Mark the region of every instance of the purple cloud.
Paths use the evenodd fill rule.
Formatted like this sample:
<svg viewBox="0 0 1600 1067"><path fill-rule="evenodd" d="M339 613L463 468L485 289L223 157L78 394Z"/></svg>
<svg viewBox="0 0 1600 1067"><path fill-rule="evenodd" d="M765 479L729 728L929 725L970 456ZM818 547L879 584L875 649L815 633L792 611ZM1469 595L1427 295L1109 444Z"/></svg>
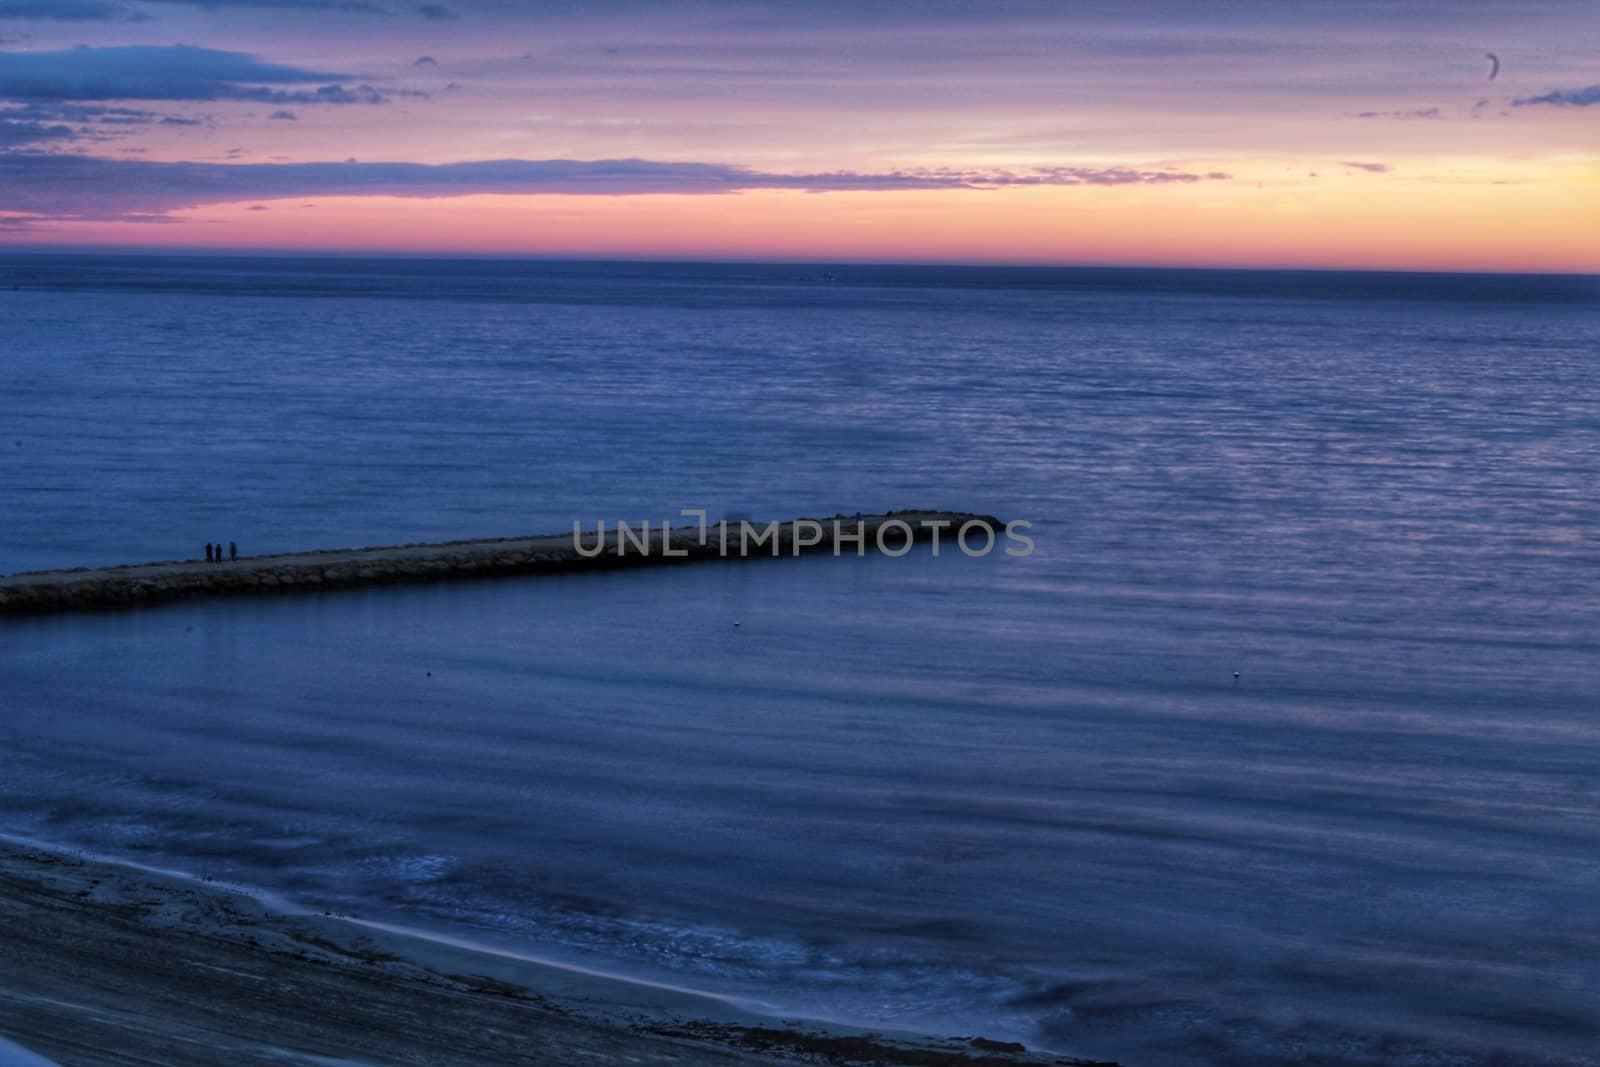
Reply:
<svg viewBox="0 0 1600 1067"><path fill-rule="evenodd" d="M1441 110L1437 107L1382 112L1372 111L1366 111L1358 113L1357 117L1366 119L1385 118L1401 120L1437 120L1443 117Z"/></svg>
<svg viewBox="0 0 1600 1067"><path fill-rule="evenodd" d="M0 149L47 141L104 141L128 134L140 128L155 126L180 127L215 125L211 117L174 114L164 115L157 111L108 105L45 101L31 103L0 110L0 121L7 129L0 137Z"/></svg>
<svg viewBox="0 0 1600 1067"><path fill-rule="evenodd" d="M1547 105L1565 107L1586 107L1600 103L1600 85L1592 85L1586 87L1568 90L1554 90L1539 96L1513 100L1513 106L1519 107L1539 105Z"/></svg>
<svg viewBox="0 0 1600 1067"><path fill-rule="evenodd" d="M107 100L246 100L279 103L379 103L385 95L368 85L347 86L351 76L262 62L249 54L178 45L81 48L61 51L0 53L0 98L28 101L41 100L84 101ZM328 83L314 89L284 89L274 88L316 82Z"/></svg>
<svg viewBox="0 0 1600 1067"><path fill-rule="evenodd" d="M1227 180L1230 175L1121 167L1064 167L1027 171L938 170L780 174L729 164L661 162L637 159L595 160L502 160L433 165L410 163L346 163L234 164L116 160L77 155L12 154L0 154L0 210L52 218L99 219L156 216L208 204L316 196L382 195L415 198L436 198L489 193L590 195L719 194L755 189L790 189L811 192L964 189L991 189L1016 186L1151 185Z"/></svg>
<svg viewBox="0 0 1600 1067"><path fill-rule="evenodd" d="M1391 173L1391 167L1387 164L1375 162L1343 161L1344 166L1372 173Z"/></svg>
<svg viewBox="0 0 1600 1067"><path fill-rule="evenodd" d="M0 151L23 146L31 146L52 142L72 141L77 139L77 134L69 127L63 124L46 124L35 122L0 119Z"/></svg>
<svg viewBox="0 0 1600 1067"><path fill-rule="evenodd" d="M146 0L144 2L211 9L224 8L243 8L293 10L343 11L367 14L388 14L384 7L366 0Z"/></svg>
<svg viewBox="0 0 1600 1067"><path fill-rule="evenodd" d="M103 0L8 0L0 3L0 18L33 19L57 21L107 21L124 17L127 10L124 5Z"/></svg>

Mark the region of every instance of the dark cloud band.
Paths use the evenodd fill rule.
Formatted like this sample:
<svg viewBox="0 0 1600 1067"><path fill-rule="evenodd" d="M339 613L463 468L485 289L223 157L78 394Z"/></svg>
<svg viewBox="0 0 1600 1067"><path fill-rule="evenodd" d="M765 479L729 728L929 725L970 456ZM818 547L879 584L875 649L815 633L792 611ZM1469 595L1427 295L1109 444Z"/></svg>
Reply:
<svg viewBox="0 0 1600 1067"><path fill-rule="evenodd" d="M1600 104L1600 85L1592 85L1582 88L1567 90L1554 90L1538 96L1513 100L1513 106L1520 107L1542 105L1566 107L1585 107Z"/></svg>
<svg viewBox="0 0 1600 1067"><path fill-rule="evenodd" d="M383 96L369 86L348 86L354 79L348 75L262 62L250 54L179 45L84 48L57 51L0 53L0 98L21 101L185 100L190 101L239 100L288 103L311 102L347 103L380 101ZM314 88L292 88L325 83Z"/></svg>
<svg viewBox="0 0 1600 1067"><path fill-rule="evenodd" d="M1223 172L1195 173L1173 169L1062 167L1023 172L960 170L778 174L727 164L658 162L638 159L598 160L502 160L435 165L400 163L225 164L112 160L89 156L14 153L0 155L0 211L61 219L120 219L161 216L202 205L295 197L379 195L414 198L437 198L484 194L555 194L578 195L715 194L762 189L790 189L810 192L983 189L1019 186L1159 185L1228 180Z"/></svg>
<svg viewBox="0 0 1600 1067"><path fill-rule="evenodd" d="M19 19L57 21L142 21L147 17L139 7L115 0L0 0L0 19ZM144 4L201 7L206 9L243 8L294 11L346 11L370 14L388 14L387 8L363 0L143 0Z"/></svg>

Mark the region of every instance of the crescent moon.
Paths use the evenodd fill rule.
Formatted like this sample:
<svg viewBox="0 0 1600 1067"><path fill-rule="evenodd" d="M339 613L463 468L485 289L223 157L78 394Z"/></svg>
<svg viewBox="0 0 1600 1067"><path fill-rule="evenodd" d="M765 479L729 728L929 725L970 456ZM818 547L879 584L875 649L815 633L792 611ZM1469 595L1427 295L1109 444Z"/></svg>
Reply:
<svg viewBox="0 0 1600 1067"><path fill-rule="evenodd" d="M1493 53L1486 53L1486 58L1490 60L1492 64L1492 68L1489 77L1490 81L1494 81L1500 70L1500 62L1497 56Z"/></svg>

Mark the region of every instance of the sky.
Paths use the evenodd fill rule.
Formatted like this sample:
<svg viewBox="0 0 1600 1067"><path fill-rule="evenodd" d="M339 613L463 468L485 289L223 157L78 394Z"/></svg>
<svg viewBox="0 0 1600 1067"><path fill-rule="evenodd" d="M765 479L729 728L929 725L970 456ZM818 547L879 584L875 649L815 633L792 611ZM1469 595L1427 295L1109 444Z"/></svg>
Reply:
<svg viewBox="0 0 1600 1067"><path fill-rule="evenodd" d="M1590 0L1215 0L680 2L663 0L0 0L0 246L547 256L1600 272L1600 4Z"/></svg>

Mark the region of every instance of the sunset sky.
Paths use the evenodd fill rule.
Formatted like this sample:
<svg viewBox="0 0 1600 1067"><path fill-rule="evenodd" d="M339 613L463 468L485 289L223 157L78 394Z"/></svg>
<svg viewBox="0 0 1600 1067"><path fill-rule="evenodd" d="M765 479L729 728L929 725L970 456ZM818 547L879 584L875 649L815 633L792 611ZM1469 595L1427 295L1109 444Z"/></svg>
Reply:
<svg viewBox="0 0 1600 1067"><path fill-rule="evenodd" d="M340 0L0 0L0 245L702 258L1600 271L1600 4L1590 0L1348 0L1344 2L728 3Z"/></svg>

